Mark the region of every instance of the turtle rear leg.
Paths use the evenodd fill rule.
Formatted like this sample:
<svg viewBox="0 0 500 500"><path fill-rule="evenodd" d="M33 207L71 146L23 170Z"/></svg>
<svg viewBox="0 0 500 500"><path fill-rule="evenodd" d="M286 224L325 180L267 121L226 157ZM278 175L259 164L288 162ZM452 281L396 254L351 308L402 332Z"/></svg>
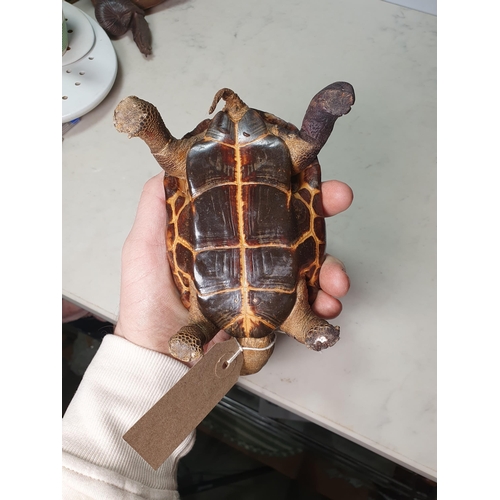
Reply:
<svg viewBox="0 0 500 500"><path fill-rule="evenodd" d="M201 320L189 324L181 328L169 341L169 346L171 355L180 361L187 362L195 361L203 356L203 346L213 338L219 330L217 327L207 320Z"/></svg>
<svg viewBox="0 0 500 500"><path fill-rule="evenodd" d="M294 307L290 315L280 327L280 331L294 338L313 350L320 351L334 345L340 339L340 327L332 325L325 320L320 318L313 313L309 304L307 286L305 279L301 279L298 284L297 289L297 299Z"/></svg>

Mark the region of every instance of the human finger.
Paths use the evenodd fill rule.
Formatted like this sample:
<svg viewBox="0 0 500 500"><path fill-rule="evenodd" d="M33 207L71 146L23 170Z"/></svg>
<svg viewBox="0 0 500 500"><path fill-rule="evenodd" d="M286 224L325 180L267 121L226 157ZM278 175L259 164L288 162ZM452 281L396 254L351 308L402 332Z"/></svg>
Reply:
<svg viewBox="0 0 500 500"><path fill-rule="evenodd" d="M321 190L322 192L323 208L325 216L333 216L346 210L351 204L353 200L353 191L348 185L340 181L334 180L330 180L322 183Z"/></svg>
<svg viewBox="0 0 500 500"><path fill-rule="evenodd" d="M341 313L342 309L342 304L337 298L333 297L320 289L315 300L311 307L312 311L318 316L325 319L332 319L336 317Z"/></svg>
<svg viewBox="0 0 500 500"><path fill-rule="evenodd" d="M203 346L203 349L205 353L216 344L222 342L229 340L232 337L223 330L220 330L208 343Z"/></svg>
<svg viewBox="0 0 500 500"><path fill-rule="evenodd" d="M344 265L339 259L327 254L320 270L319 283L321 290L333 297L338 298L345 296L350 288L350 281Z"/></svg>
<svg viewBox="0 0 500 500"><path fill-rule="evenodd" d="M160 173L147 181L144 186L142 191L136 213L135 219L129 235L129 239L138 240L152 244L160 244L164 245L164 232L166 224L166 220L165 197L163 187L163 179L164 175Z"/></svg>

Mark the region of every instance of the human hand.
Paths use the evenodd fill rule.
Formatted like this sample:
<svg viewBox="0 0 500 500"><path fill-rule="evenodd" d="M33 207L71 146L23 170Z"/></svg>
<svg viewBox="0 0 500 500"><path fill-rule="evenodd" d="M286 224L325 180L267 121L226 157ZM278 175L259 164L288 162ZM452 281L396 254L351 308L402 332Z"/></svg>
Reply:
<svg viewBox="0 0 500 500"><path fill-rule="evenodd" d="M169 355L169 340L183 326L189 323L188 311L182 304L170 270L166 250L165 235L167 222L163 184L163 172L151 179L145 184L138 207L135 222L123 246L119 315L115 333L140 346ZM343 297L349 289L349 279L341 262L328 254L320 272L320 291L311 308L317 315L326 319L334 318L340 314L342 307L339 298ZM346 210L352 202L353 197L351 189L344 183L337 181L327 181L322 183L322 193L325 216L331 216ZM204 348L205 352L215 343L230 339L229 335L221 331Z"/></svg>

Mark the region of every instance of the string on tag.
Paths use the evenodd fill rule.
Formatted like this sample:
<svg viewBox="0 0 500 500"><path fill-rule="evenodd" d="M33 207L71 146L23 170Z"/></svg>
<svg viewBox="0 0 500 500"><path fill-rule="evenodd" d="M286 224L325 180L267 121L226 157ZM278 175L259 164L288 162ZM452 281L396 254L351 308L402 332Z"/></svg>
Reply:
<svg viewBox="0 0 500 500"><path fill-rule="evenodd" d="M274 346L276 341L276 334L273 334L273 339L269 345L265 347L260 348L256 347L245 347L241 346L238 342L238 349L225 363L225 367L229 366L239 355L241 353L245 350L260 351L268 350Z"/></svg>

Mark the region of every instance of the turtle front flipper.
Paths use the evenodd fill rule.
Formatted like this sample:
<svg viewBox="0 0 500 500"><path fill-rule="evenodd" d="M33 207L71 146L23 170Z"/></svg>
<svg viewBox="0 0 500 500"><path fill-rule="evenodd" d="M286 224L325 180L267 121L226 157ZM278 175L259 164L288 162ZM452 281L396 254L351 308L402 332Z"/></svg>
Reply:
<svg viewBox="0 0 500 500"><path fill-rule="evenodd" d="M285 322L280 326L279 330L284 333L295 338L298 341L304 344L312 350L319 351L333 346L340 339L340 327L332 325L327 321L316 316L312 311L309 304L307 285L305 279L301 279L298 284L297 289L297 299L294 307L291 313Z"/></svg>
<svg viewBox="0 0 500 500"><path fill-rule="evenodd" d="M114 126L120 132L128 134L129 138L138 137L145 141L155 158L168 175L182 178L186 178L186 156L193 143L197 140L197 136L179 140L173 137L165 125L156 107L150 103L134 96L129 96L121 101L117 106L114 112Z"/></svg>

